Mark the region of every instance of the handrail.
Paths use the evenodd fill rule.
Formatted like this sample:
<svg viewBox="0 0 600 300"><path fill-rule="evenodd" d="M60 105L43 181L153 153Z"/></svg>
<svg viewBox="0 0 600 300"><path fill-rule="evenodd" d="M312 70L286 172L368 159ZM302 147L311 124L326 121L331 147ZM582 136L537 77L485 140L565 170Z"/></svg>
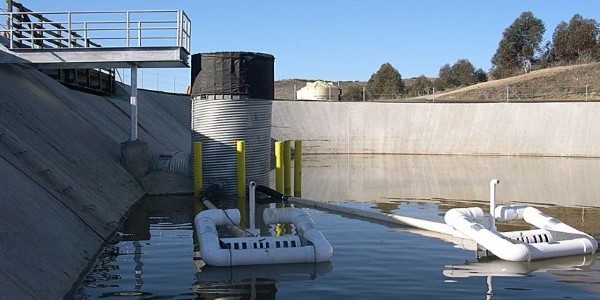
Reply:
<svg viewBox="0 0 600 300"><path fill-rule="evenodd" d="M189 52L191 40L191 21L185 12L181 10L151 10L129 11L84 11L62 12L35 12L24 10L25 11L0 12L0 16L4 15L8 18L7 27L0 32L10 40L10 48L28 48L32 49L62 47L74 48L101 47L175 46L183 48ZM110 43L101 45L96 42L101 40ZM51 21L49 17L56 19Z"/></svg>

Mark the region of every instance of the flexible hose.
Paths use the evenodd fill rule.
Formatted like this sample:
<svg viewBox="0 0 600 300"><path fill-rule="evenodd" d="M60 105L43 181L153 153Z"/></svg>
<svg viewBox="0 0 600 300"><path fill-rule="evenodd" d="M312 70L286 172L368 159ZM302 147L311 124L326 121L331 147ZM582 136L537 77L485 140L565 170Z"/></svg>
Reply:
<svg viewBox="0 0 600 300"><path fill-rule="evenodd" d="M289 195L282 194L277 191L265 186L261 185L257 185L256 187L256 191L264 194L271 197L272 198L281 201L287 202Z"/></svg>

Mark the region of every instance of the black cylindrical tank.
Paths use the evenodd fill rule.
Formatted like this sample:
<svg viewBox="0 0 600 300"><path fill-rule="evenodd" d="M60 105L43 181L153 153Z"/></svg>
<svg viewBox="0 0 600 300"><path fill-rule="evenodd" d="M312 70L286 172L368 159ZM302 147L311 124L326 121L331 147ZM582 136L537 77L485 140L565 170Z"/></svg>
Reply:
<svg viewBox="0 0 600 300"><path fill-rule="evenodd" d="M245 95L250 98L261 99L274 99L274 56L269 54L249 52L216 52L214 53L201 53L192 55L191 77L192 83L191 97L194 98L203 95Z"/></svg>

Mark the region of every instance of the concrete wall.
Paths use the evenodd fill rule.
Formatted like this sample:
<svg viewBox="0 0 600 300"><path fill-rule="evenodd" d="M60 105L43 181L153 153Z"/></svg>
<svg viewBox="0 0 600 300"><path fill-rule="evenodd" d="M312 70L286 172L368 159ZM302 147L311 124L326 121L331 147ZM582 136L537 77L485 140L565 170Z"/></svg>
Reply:
<svg viewBox="0 0 600 300"><path fill-rule="evenodd" d="M304 139L303 149L307 153L364 153L510 155L569 156L600 157L600 102L560 103L459 103L455 104L401 103L274 101L273 105L272 134L274 139Z"/></svg>
<svg viewBox="0 0 600 300"><path fill-rule="evenodd" d="M0 166L0 299L61 299L80 277L104 242L115 230L131 205L146 193L140 183L120 165L120 142L129 139L128 97L125 92L116 97L100 97L69 90L38 71L15 66L0 65ZM139 138L149 143L150 151L175 151L188 150L190 146L189 137L189 98L181 96L141 91L139 97Z"/></svg>

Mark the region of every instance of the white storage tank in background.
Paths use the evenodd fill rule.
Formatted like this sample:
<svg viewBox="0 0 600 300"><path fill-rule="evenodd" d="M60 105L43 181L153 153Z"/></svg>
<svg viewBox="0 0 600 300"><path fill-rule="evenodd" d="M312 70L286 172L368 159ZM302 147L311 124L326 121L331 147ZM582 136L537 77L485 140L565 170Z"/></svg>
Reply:
<svg viewBox="0 0 600 300"><path fill-rule="evenodd" d="M307 82L306 86L297 91L297 100L315 100L338 101L341 99L341 90L338 86L334 86L333 84L321 81L317 81L313 82Z"/></svg>

